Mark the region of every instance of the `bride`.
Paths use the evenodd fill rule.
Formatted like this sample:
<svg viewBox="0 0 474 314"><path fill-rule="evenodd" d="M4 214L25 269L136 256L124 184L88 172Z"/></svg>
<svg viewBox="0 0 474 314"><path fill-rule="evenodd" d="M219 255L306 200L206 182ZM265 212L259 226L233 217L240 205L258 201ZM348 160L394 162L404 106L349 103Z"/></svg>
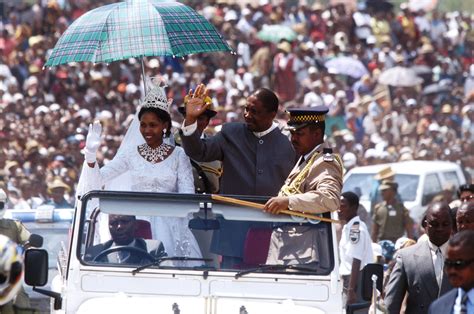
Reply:
<svg viewBox="0 0 474 314"><path fill-rule="evenodd" d="M86 164L83 168L78 188L79 194L95 189L99 191L104 185L106 189L148 192L181 193L194 193L194 186L191 162L182 148L178 146L172 146L164 141L164 137L171 134L171 121L169 109L173 99L167 99L164 87L152 79L141 108L131 124L123 141L115 157L104 166L99 169L96 160L96 153L100 146L102 129L101 124L97 121L90 125L84 150ZM202 257L197 241L187 226L188 220L184 218L160 217L152 217L152 228L153 238L161 240L168 256Z"/></svg>

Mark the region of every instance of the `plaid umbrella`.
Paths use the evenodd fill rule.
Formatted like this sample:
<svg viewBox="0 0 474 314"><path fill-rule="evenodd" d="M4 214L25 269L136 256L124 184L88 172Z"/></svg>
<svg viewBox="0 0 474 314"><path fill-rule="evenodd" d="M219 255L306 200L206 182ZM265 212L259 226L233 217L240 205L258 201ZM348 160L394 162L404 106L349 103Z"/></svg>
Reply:
<svg viewBox="0 0 474 314"><path fill-rule="evenodd" d="M80 17L68 27L55 46L45 66L54 66L71 62L110 62L134 57L155 56L174 56L179 57L189 54L202 52L225 51L233 51L211 23L186 5L176 2L168 2L156 0L129 0L126 1L103 6L90 11Z"/></svg>
<svg viewBox="0 0 474 314"><path fill-rule="evenodd" d="M262 30L257 33L257 37L263 41L267 41L277 43L282 40L293 41L297 36L296 32L289 27L284 25L264 25Z"/></svg>

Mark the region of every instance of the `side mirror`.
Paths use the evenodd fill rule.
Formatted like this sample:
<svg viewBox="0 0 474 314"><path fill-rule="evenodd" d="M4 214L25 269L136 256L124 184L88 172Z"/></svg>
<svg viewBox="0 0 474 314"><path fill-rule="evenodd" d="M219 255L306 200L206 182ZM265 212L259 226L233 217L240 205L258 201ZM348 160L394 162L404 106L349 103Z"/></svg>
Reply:
<svg viewBox="0 0 474 314"><path fill-rule="evenodd" d="M48 254L46 250L40 249L28 249L25 253L25 257L24 261L25 267L25 284L32 286L43 286L47 284L48 278Z"/></svg>
<svg viewBox="0 0 474 314"><path fill-rule="evenodd" d="M31 234L26 244L24 245L27 247L32 247L39 248L43 246L43 237L37 234Z"/></svg>
<svg viewBox="0 0 474 314"><path fill-rule="evenodd" d="M37 288L37 286L43 286L47 284L48 278L48 254L46 250L42 249L32 249L34 248L25 250L24 266L25 264L25 274L24 278L26 285L33 286L33 290L39 293L54 298L54 309L57 310L61 309L62 305L62 298L60 294L56 292Z"/></svg>
<svg viewBox="0 0 474 314"><path fill-rule="evenodd" d="M203 219L199 217L190 220L188 224L189 229L200 230L207 230L205 231L212 230L216 230L220 229L220 224L218 220L214 219Z"/></svg>

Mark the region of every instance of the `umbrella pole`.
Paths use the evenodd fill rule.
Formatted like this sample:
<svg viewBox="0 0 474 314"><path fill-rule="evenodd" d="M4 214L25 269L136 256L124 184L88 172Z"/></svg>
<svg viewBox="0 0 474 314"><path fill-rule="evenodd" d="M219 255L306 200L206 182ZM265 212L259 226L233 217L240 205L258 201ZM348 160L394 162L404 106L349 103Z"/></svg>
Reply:
<svg viewBox="0 0 474 314"><path fill-rule="evenodd" d="M144 87L144 91L146 97L147 91L147 87L145 73L145 69L143 57L141 57L140 60L141 60L142 76Z"/></svg>

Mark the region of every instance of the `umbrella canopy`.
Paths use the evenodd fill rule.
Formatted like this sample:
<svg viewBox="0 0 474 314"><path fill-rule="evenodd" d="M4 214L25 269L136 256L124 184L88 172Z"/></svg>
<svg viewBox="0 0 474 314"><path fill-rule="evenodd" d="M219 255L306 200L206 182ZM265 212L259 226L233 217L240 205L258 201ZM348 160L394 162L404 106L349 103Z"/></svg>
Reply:
<svg viewBox="0 0 474 314"><path fill-rule="evenodd" d="M441 93L449 92L451 89L451 87L446 85L442 85L435 83L437 84L432 84L425 87L423 90L422 94L425 95L431 95Z"/></svg>
<svg viewBox="0 0 474 314"><path fill-rule="evenodd" d="M71 62L111 62L134 57L155 56L174 56L179 57L193 53L219 51L233 51L211 23L186 5L176 2L168 2L157 0L129 0L126 1L103 6L90 11L80 17L68 27L55 46L45 66L54 66Z"/></svg>
<svg viewBox="0 0 474 314"><path fill-rule="evenodd" d="M416 73L413 69L399 66L395 66L381 73L378 80L379 83L386 85L401 87L412 87L420 84L424 81L419 77L418 77Z"/></svg>
<svg viewBox="0 0 474 314"><path fill-rule="evenodd" d="M392 10L394 6L391 2L384 0L367 0L366 3L367 8L370 8L374 10L375 11L380 11L387 12Z"/></svg>
<svg viewBox="0 0 474 314"><path fill-rule="evenodd" d="M297 38L297 34L289 26L281 25L264 25L262 30L257 33L257 37L261 40L266 41L277 43L283 40L292 41Z"/></svg>
<svg viewBox="0 0 474 314"><path fill-rule="evenodd" d="M431 11L436 8L437 4L438 4L438 0L410 0L408 5L411 11L415 12L421 10L427 11Z"/></svg>
<svg viewBox="0 0 474 314"><path fill-rule="evenodd" d="M325 63L325 67L329 70L330 69L334 69L337 73L350 76L355 78L359 78L368 73L367 68L363 64L363 63L356 59L351 57L342 56L342 57L333 58Z"/></svg>
<svg viewBox="0 0 474 314"><path fill-rule="evenodd" d="M425 65L415 65L411 67L415 72L418 76L428 75L432 75L432 68Z"/></svg>

